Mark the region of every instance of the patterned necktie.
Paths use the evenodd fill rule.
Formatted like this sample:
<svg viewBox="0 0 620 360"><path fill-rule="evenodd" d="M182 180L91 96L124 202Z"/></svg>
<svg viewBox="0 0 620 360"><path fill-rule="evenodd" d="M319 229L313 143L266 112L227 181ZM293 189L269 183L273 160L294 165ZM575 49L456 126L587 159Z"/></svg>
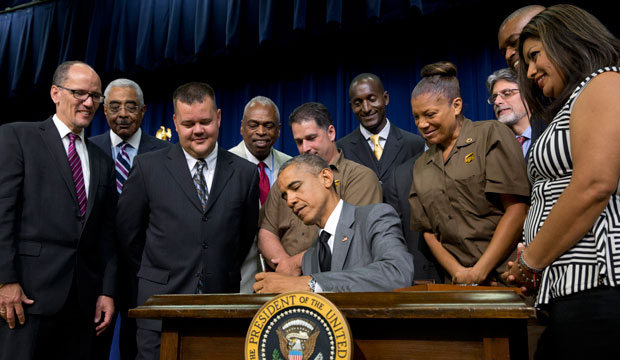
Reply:
<svg viewBox="0 0 620 360"><path fill-rule="evenodd" d="M323 230L320 235L318 241L319 239L318 247L319 263L321 272L331 271L331 266L332 254L329 246L328 241L331 236L328 232Z"/></svg>
<svg viewBox="0 0 620 360"><path fill-rule="evenodd" d="M77 197L80 210L81 221L83 222L87 204L86 191L85 187L83 174L81 161L79 155L76 150L75 143L76 139L78 136L72 133L68 134L70 142L68 149L68 158L71 169L76 190Z"/></svg>
<svg viewBox="0 0 620 360"><path fill-rule="evenodd" d="M199 200L202 206L203 211L205 211L209 194L207 184L204 176L203 169L208 168L208 167L205 161L201 159L196 162L195 168L196 170L193 179L197 192Z"/></svg>
<svg viewBox="0 0 620 360"><path fill-rule="evenodd" d="M122 192L123 186L127 178L130 168L131 168L129 156L126 151L126 148L129 144L125 142L122 142L118 145L120 146L120 150L117 155L115 163L116 177L116 184L117 190L119 194Z"/></svg>
<svg viewBox="0 0 620 360"><path fill-rule="evenodd" d="M380 144L379 139L379 135L377 134L373 134L375 135L371 135L370 138L374 145L374 153L377 160L380 160L383 150Z"/></svg>
<svg viewBox="0 0 620 360"><path fill-rule="evenodd" d="M517 140L521 147L522 149L524 142L528 139L525 136L517 136Z"/></svg>
<svg viewBox="0 0 620 360"><path fill-rule="evenodd" d="M265 168L266 167L265 163L261 161L258 165L259 171L259 183L260 201L261 207L265 202L270 189L270 184L269 179L266 173Z"/></svg>

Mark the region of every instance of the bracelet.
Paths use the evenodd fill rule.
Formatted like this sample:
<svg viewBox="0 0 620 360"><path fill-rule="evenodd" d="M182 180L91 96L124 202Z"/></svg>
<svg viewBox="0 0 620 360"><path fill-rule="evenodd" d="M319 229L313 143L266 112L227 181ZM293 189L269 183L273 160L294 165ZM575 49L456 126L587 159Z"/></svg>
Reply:
<svg viewBox="0 0 620 360"><path fill-rule="evenodd" d="M522 252L517 253L518 263L525 267L526 269L535 274L539 274L543 272L544 269L540 269L531 267L525 260Z"/></svg>
<svg viewBox="0 0 620 360"><path fill-rule="evenodd" d="M529 287L534 290L539 289L542 276L542 270L537 272L533 270L537 270L530 268L523 260L522 252L517 252L517 267L519 271L519 275L523 278L526 283L527 287Z"/></svg>

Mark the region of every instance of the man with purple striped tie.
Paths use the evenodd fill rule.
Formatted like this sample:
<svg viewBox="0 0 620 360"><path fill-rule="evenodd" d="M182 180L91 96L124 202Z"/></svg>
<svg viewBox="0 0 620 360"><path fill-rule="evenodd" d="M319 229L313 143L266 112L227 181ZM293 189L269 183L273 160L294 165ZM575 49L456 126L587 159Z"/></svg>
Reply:
<svg viewBox="0 0 620 360"><path fill-rule="evenodd" d="M171 146L170 142L160 140L142 131L140 127L146 111L143 92L137 83L128 79L120 78L109 83L104 92L105 99L104 106L104 111L110 130L100 135L89 138L114 160L116 176L116 188L118 193L122 193L122 188L131 168L135 156ZM135 306L135 299L137 295L137 286L136 269L129 268L126 263L119 262L119 294L115 300L121 321L117 336L119 340L119 350L121 358L134 359L137 351L136 344L136 329L135 320L127 317L127 310ZM108 359L113 339L113 332L109 331L93 339L93 359ZM116 325L114 320L112 326Z"/></svg>
<svg viewBox="0 0 620 360"><path fill-rule="evenodd" d="M84 130L90 123L99 105L104 100L99 77L91 67L82 62L72 61L61 64L54 73L50 94L56 108L56 114L42 122L9 123L0 127L0 229L0 350L0 359L22 359L55 358L85 359L89 357L93 333L101 334L108 327L114 313L114 302L117 259L114 244L114 213L117 195L114 183L114 170L112 162L99 148L85 139Z"/></svg>

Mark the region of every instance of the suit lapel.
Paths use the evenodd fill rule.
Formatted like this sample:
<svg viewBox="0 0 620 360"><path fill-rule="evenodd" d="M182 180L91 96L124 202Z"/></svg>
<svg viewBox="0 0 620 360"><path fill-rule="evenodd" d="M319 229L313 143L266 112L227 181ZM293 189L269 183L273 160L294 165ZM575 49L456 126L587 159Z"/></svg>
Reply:
<svg viewBox="0 0 620 360"><path fill-rule="evenodd" d="M202 213L202 206L198 198L197 191L192 178L191 173L187 165L187 161L180 145L181 144L176 144L170 148L166 161L166 167L175 181L177 182L191 203Z"/></svg>
<svg viewBox="0 0 620 360"><path fill-rule="evenodd" d="M99 185L101 173L100 164L99 158L95 155L94 155L97 149L95 149L96 145L86 139L86 146L89 158L90 174L90 179L88 192L87 207L84 220L84 223L86 223L92 210L95 201L96 195L97 190Z"/></svg>
<svg viewBox="0 0 620 360"><path fill-rule="evenodd" d="M353 224L355 220L354 215L355 207L343 201L343 206L336 230L336 235L335 233L332 255L332 262L331 271L342 271L343 269L350 245L354 235Z"/></svg>
<svg viewBox="0 0 620 360"><path fill-rule="evenodd" d="M224 189L234 172L234 168L231 166L232 160L231 156L236 156L229 152L218 147L217 162L211 188L209 190L209 195L205 212L208 212Z"/></svg>
<svg viewBox="0 0 620 360"><path fill-rule="evenodd" d="M390 123L390 131L384 147L380 162L380 168L379 176L380 180L385 174L395 160L401 149L402 143L402 135L394 125Z"/></svg>
<svg viewBox="0 0 620 360"><path fill-rule="evenodd" d="M109 130L105 135L103 138L103 144L104 142L103 150L108 156L112 157L112 146L111 142L110 133L111 130Z"/></svg>
<svg viewBox="0 0 620 360"><path fill-rule="evenodd" d="M143 154L157 149L155 145L156 141L147 134L143 131L142 131L140 139L140 141L138 149L138 154Z"/></svg>
<svg viewBox="0 0 620 360"><path fill-rule="evenodd" d="M364 164L376 173L378 173L377 162L373 152L372 153L368 143L361 133L359 127L355 130L355 136L351 142L353 146L355 153L354 155L359 158L361 163ZM345 152L345 158L351 159L351 154L347 155Z"/></svg>
<svg viewBox="0 0 620 360"><path fill-rule="evenodd" d="M63 144L58 131L53 122L52 118L50 118L40 126L41 135L46 146L47 146L48 152L54 160L72 198L77 206L77 195L73 179L73 175L70 167L66 151Z"/></svg>

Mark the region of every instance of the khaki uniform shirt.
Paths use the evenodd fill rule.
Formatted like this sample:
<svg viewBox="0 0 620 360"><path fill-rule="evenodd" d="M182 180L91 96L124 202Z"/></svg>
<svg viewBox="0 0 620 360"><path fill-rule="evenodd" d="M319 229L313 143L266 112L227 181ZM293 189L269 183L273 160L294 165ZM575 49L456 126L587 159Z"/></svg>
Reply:
<svg viewBox="0 0 620 360"><path fill-rule="evenodd" d="M411 206L411 229L417 231L434 233L443 246L464 266L469 267L474 265L488 246L504 210L497 194L512 194L530 198L530 186L526 173L526 167L521 149L512 132L507 126L495 120L474 122L465 118L458 139L447 160L443 160L442 150L435 144L415 162L414 175L409 201Z"/></svg>
<svg viewBox="0 0 620 360"><path fill-rule="evenodd" d="M279 187L274 184L263 207L265 210L264 217L261 223L261 228L271 232L279 237L286 252L290 255L295 255L309 248L317 237L318 229L316 225L309 226L304 224L292 211L288 206L286 200L282 199ZM380 183L375 173L366 167L344 158L343 153L339 150L339 158L330 166L334 174L335 189L339 196L345 201L353 205L365 205L382 202L382 192Z"/></svg>

